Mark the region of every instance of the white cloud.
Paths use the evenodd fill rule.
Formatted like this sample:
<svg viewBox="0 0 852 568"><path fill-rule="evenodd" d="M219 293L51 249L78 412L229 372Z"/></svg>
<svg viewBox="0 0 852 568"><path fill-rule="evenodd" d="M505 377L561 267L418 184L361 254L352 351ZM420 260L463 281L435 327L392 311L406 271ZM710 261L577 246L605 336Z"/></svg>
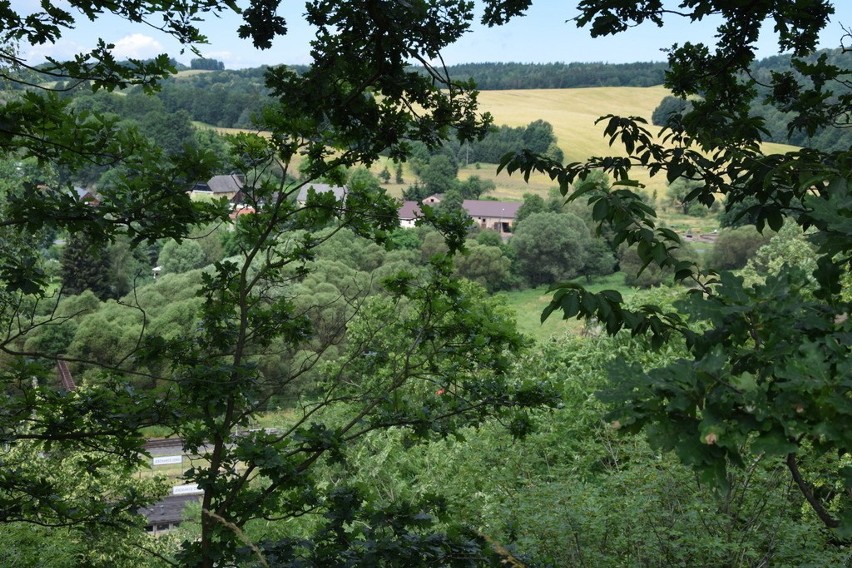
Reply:
<svg viewBox="0 0 852 568"><path fill-rule="evenodd" d="M114 56L118 59L132 58L141 59L151 58L165 51L163 45L153 38L149 36L139 33L135 33L124 37L114 42L115 47L113 51Z"/></svg>

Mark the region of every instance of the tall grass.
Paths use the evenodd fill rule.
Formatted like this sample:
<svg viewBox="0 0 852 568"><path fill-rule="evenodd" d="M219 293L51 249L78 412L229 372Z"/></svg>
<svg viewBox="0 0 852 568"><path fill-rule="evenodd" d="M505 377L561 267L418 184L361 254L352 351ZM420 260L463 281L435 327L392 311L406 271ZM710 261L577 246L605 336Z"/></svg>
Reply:
<svg viewBox="0 0 852 568"><path fill-rule="evenodd" d="M574 333L581 333L585 322L575 319L565 320L561 318L561 312L554 312L545 322L541 322L540 318L543 311L550 302L552 296L546 285L535 288L503 292L498 294L515 313L519 331L539 342L563 335L567 332ZM589 291L596 292L606 289L614 289L620 292L626 299L638 291L624 284L624 274L619 272L605 277L597 277L588 282L584 277L574 281L585 286Z"/></svg>

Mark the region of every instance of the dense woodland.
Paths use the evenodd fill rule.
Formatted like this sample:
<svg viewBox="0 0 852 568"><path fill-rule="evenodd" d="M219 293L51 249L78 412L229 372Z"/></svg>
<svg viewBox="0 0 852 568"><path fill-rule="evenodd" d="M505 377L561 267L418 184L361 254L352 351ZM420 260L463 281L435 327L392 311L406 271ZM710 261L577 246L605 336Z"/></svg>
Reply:
<svg viewBox="0 0 852 568"><path fill-rule="evenodd" d="M811 129L795 126L795 110L791 103L776 105L770 100L772 93L771 85L773 74L781 74L794 80L803 82L806 88L813 85L812 81L804 79L801 70L809 66L816 68L821 65L827 65L848 68L852 65L852 52L841 49L819 51L802 60L797 67L791 65L791 55L781 55L770 57L756 61L750 68L749 76L756 81L755 89L758 95L751 103L750 111L752 115L761 117L765 131L762 136L762 140L814 148L828 152L845 150L852 146L852 132L843 126L842 119L828 127ZM666 97L655 110L653 116L653 124L661 126L669 124L672 116L679 116L691 107L688 100L671 97ZM845 82L832 84L831 92L825 94L828 100L834 100L850 93L852 86Z"/></svg>
<svg viewBox="0 0 852 568"><path fill-rule="evenodd" d="M552 89L608 86L645 87L662 84L667 64L663 62L641 62L625 64L615 64L603 62L591 63L557 63L537 64L505 62L507 63L483 63L452 65L447 68L448 74L459 79L472 79L480 90Z"/></svg>
<svg viewBox="0 0 852 568"><path fill-rule="evenodd" d="M688 105L664 120L663 144L643 119L609 115L601 119L614 154L566 164L551 124L539 119L522 128L497 127L478 111L475 88L425 63L465 31L474 9L467 1L443 0L435 5L386 2L378 15L355 1L316 3L304 16L317 30L309 67L210 72L219 62L199 58L192 74L170 78L170 59L117 62L105 44L77 59L27 67L12 47L0 50L5 87L0 114L0 318L0 548L6 565L50 567L561 566L843 566L852 563L852 356L851 150L813 148L817 135L846 124L852 107L847 60L808 60L831 4L816 2L804 17L793 0L755 5L746 13L714 0L694 0L682 9L721 14L717 52L690 44L669 53L667 87ZM459 204L466 198L488 199L495 186L477 176L459 180L459 166L473 163L525 177L543 173L554 185L549 193L526 193L510 235L476 229ZM191 46L203 40L196 16L230 6L194 1L170 4L87 2L89 18L110 9L131 20L165 16L162 31ZM55 42L74 19L59 6L29 19L4 6L2 38L7 44ZM662 14L615 0L584 0L576 21L601 36ZM141 512L179 483L200 491L180 528L157 537L146 534ZM751 81L753 32L767 18L775 19L793 68ZM778 109L806 147L786 154L764 154L764 120L753 114L760 99ZM540 318L545 327L559 316L576 323L569 334L523 335L513 301L523 294L546 298ZM241 33L263 49L288 26L260 0L246 6ZM398 227L398 202L383 187L391 178L413 200L438 192L445 197L410 230ZM214 175L237 172L244 181L239 202L191 197L191 190ZM185 459L179 468L155 469L143 443L151 437L178 439ZM706 219L719 229L714 247L671 229L670 219ZM483 23L497 25L523 13L527 2L487 0ZM251 131L222 136L193 122L227 126L244 121ZM347 184L345 199L328 192L300 192L318 183ZM665 192L650 191L632 176L665 176ZM71 369L77 388L59 385L59 362ZM411 70L409 58L424 62L425 73Z"/></svg>

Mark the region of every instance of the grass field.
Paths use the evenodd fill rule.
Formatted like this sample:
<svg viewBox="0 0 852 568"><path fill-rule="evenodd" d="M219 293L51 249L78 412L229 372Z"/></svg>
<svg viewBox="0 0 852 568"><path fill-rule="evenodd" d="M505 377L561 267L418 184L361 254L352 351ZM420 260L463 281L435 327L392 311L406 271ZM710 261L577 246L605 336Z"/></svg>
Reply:
<svg viewBox="0 0 852 568"><path fill-rule="evenodd" d="M606 114L615 114L623 116L639 116L650 121L652 112L669 90L661 86L645 88L614 87L566 89L487 91L481 92L479 98L481 110L493 114L495 124L515 127L524 126L540 118L553 125L558 144L565 153L566 162L581 161L591 156L609 154L620 149L616 147L610 149L603 135L604 124L594 124L599 117Z"/></svg>
<svg viewBox="0 0 852 568"><path fill-rule="evenodd" d="M516 313L518 330L540 342L555 336L562 336L566 333L580 333L584 326L583 322L575 319L563 320L560 312L554 312L543 324L540 320L541 314L550 301L552 294L548 293L546 285L536 288L497 293L499 297L503 298L508 306ZM594 279L588 284L583 278L576 281L584 285L590 292L598 292L605 289L611 289L618 290L625 299L631 296L637 291L624 285L624 274L616 273L608 276Z"/></svg>

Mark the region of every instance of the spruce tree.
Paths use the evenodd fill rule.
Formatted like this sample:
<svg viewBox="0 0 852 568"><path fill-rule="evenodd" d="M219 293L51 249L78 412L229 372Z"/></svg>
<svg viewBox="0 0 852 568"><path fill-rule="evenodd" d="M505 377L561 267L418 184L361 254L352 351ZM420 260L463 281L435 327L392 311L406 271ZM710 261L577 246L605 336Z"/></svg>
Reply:
<svg viewBox="0 0 852 568"><path fill-rule="evenodd" d="M99 299L105 299L113 295L109 280L109 258L103 250L98 250L83 233L75 233L70 236L63 251L61 265L61 275L64 294L76 295L90 289Z"/></svg>

